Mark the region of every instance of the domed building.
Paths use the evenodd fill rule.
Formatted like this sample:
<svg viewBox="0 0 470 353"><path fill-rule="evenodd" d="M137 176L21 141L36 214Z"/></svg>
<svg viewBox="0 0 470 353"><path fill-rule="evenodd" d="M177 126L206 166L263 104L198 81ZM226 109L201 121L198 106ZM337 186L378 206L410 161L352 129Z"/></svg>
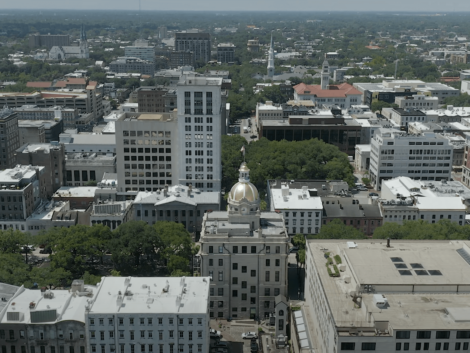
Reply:
<svg viewBox="0 0 470 353"><path fill-rule="evenodd" d="M256 187L250 182L249 173L250 171L245 162L243 162L240 167L239 172L239 182L234 185L229 193L228 202L228 220L232 223L248 223L251 225L250 230L252 231L259 228L260 222L260 204L259 193Z"/></svg>
<svg viewBox="0 0 470 353"><path fill-rule="evenodd" d="M239 180L231 189L228 195L228 206L226 211L220 211L205 213L202 223L200 242L201 268L201 276L211 276L210 289L210 302L218 304L210 306L210 316L221 318L248 319L262 319L271 315L275 312L276 297L287 295L287 275L288 237L282 213L260 211L260 196L256 186L250 182L250 170L244 161L239 168Z"/></svg>

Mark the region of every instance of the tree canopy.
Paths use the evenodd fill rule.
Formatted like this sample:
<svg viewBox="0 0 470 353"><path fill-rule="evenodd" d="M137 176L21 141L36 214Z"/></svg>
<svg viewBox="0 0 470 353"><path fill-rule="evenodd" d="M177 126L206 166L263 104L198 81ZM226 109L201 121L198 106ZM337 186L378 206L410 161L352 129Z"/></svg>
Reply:
<svg viewBox="0 0 470 353"><path fill-rule="evenodd" d="M192 255L198 252L198 248L194 246L190 235L182 224L171 222L163 221L150 225L142 221L132 221L123 224L114 231L103 225L85 226L79 225L68 228L53 228L40 235L33 237L20 232L12 230L0 231L0 282L18 285L24 284L30 288L36 282L40 287L51 284L58 286L70 284L73 279L82 278L88 283L98 282L103 275L135 275L139 276L162 275L191 275L189 264ZM45 247L51 249L50 262L45 263L38 267L25 261L27 255L21 255L24 244L41 244Z"/></svg>
<svg viewBox="0 0 470 353"><path fill-rule="evenodd" d="M228 191L238 179L238 170L243 159L239 149L246 144L246 161L251 171L250 176L251 182L257 187L260 192L266 190L266 181L272 179L314 179L345 180L350 186L354 184L353 170L346 155L336 147L317 139L302 141L270 141L264 138L247 144L246 140L240 136L222 136L222 145L223 185Z"/></svg>

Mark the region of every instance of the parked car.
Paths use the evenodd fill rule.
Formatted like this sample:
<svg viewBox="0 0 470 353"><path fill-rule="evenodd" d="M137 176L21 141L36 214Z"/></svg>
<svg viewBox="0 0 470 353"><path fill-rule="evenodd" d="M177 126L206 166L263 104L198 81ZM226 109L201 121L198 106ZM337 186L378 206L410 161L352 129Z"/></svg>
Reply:
<svg viewBox="0 0 470 353"><path fill-rule="evenodd" d="M299 248L297 247L293 247L289 249L289 253L294 253L298 252Z"/></svg>
<svg viewBox="0 0 470 353"><path fill-rule="evenodd" d="M257 353L259 350L258 344L255 340L251 341L250 349L252 353Z"/></svg>
<svg viewBox="0 0 470 353"><path fill-rule="evenodd" d="M368 190L365 186L361 186L356 188L358 189L356 190L363 191L368 191Z"/></svg>
<svg viewBox="0 0 470 353"><path fill-rule="evenodd" d="M229 346L228 342L223 341L219 341L214 344L215 349L216 348L223 348L228 349L228 344Z"/></svg>
<svg viewBox="0 0 470 353"><path fill-rule="evenodd" d="M374 196L378 197L379 195L377 193L371 192L370 194L369 192L369 197L374 197Z"/></svg>
<svg viewBox="0 0 470 353"><path fill-rule="evenodd" d="M213 348L209 351L212 353L228 353L228 349L226 348L219 347L217 348Z"/></svg>
<svg viewBox="0 0 470 353"><path fill-rule="evenodd" d="M258 337L257 333L255 332L245 332L247 333L242 333L242 339L257 339Z"/></svg>
<svg viewBox="0 0 470 353"><path fill-rule="evenodd" d="M210 334L210 338L221 338L221 332L219 331L213 330L215 329L210 329L209 332Z"/></svg>

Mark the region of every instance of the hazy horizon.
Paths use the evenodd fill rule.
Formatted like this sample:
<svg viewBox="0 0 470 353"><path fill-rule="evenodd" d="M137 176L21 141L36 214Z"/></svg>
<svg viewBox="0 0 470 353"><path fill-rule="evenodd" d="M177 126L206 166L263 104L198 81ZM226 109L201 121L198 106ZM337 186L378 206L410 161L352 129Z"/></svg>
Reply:
<svg viewBox="0 0 470 353"><path fill-rule="evenodd" d="M152 0L140 0L142 11L148 10L153 11L263 11L273 12L278 11L287 11L291 12L300 11L304 12L325 11L337 12L346 11L357 11L376 12L380 11L395 12L463 12L470 11L470 1L456 0L450 0L445 2L436 0L416 0L412 1L398 0L379 5L375 0L362 0L358 2L354 2L347 0L334 0L327 2L314 2L306 0L291 0L287 1L275 0L259 0L255 2L244 0L233 2L214 0L206 0L198 2L190 0L174 0L170 2L159 3ZM139 10L139 0L131 2L122 0L87 0L68 2L56 0L41 0L41 7L37 8L39 2L31 0L19 0L0 5L0 10L109 10Z"/></svg>

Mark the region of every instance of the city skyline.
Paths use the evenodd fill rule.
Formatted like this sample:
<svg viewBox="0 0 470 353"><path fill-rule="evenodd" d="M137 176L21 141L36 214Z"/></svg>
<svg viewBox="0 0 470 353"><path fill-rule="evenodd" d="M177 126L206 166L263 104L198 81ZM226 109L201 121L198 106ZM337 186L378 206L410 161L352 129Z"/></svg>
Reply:
<svg viewBox="0 0 470 353"><path fill-rule="evenodd" d="M470 3L462 0L451 0L444 3L436 0L425 1L421 0L410 2L403 0L398 0L392 3L378 5L374 0L363 0L359 3L352 3L346 0L336 0L332 2L320 3L314 3L304 0L295 0L288 2L277 0L270 1L262 0L255 3L244 0L236 2L222 2L214 0L208 0L196 3L188 0L175 0L169 3L158 3L148 0L140 0L141 11L178 11L182 9L186 11L330 11L334 12L343 11L379 11L402 12L406 11L415 12L461 12L470 11ZM63 1L53 0L44 0L41 4L41 10L139 10L139 3L135 2L131 4L126 1L119 0L115 1L107 0L94 1L84 0L79 3L69 2L65 7ZM13 9L35 9L37 2L30 0L21 0L16 2L2 5L0 10Z"/></svg>

